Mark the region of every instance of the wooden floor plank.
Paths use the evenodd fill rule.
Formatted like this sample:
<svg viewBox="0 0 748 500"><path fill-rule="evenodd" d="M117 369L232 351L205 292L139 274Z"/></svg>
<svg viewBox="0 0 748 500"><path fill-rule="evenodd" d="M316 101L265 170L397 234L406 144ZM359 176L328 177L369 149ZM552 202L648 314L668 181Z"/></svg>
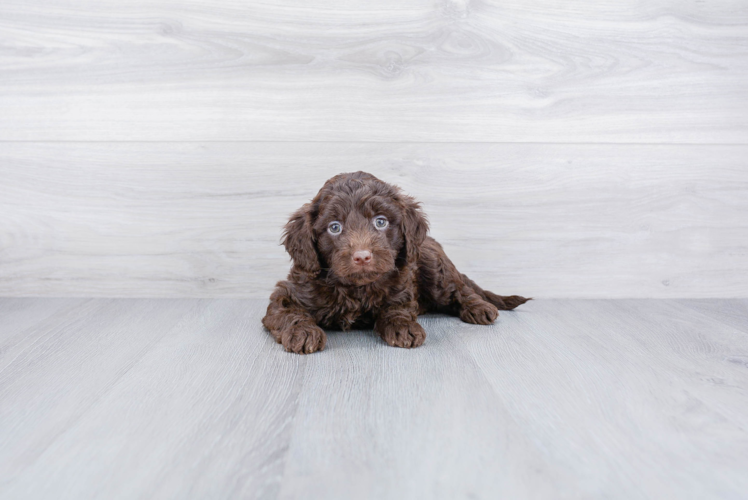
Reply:
<svg viewBox="0 0 748 500"><path fill-rule="evenodd" d="M747 334L748 334L748 302L744 299L703 299L688 299L678 300L677 303L691 310L699 312L711 318L729 325Z"/></svg>
<svg viewBox="0 0 748 500"><path fill-rule="evenodd" d="M88 299L62 298L36 301L25 298L1 297L0 302L0 348L0 361L8 350L10 345L25 338L24 332L29 328L41 322L48 317L53 315L57 312L75 307Z"/></svg>
<svg viewBox="0 0 748 500"><path fill-rule="evenodd" d="M423 348L404 350L388 347L371 332L329 332L327 350L307 357L285 353L260 326L264 300L88 300L66 309L52 299L23 299L32 303L13 307L36 315L48 303L50 315L27 330L29 344L12 346L13 360L0 372L0 497L33 499L146 498L497 498L742 498L748 486L744 471L748 465L748 373L739 361L748 350L746 331L673 300L538 300L501 315L497 323L488 327L464 324L452 317L429 315L419 318L429 334ZM712 303L714 309L739 310L746 302Z"/></svg>
<svg viewBox="0 0 748 500"><path fill-rule="evenodd" d="M515 498L550 497L557 485L566 481L542 456L528 436L522 436L522 423L513 420L462 347L448 339L459 327L458 320L441 316L429 316L420 319L429 335L426 349L394 350L369 332L332 333L324 355L311 357L295 423L280 498L487 498L500 491L511 492Z"/></svg>
<svg viewBox="0 0 748 500"><path fill-rule="evenodd" d="M748 340L730 327L714 322L699 321L668 309L667 301L535 301L493 326L502 342L490 342L490 331L478 332L467 340L471 352L512 414L551 461L577 481L575 490L563 492L570 496L603 497L615 490L615 498L738 498L748 485L744 470L748 457L748 436L746 429L748 373L741 367L727 361L728 355L746 351Z"/></svg>
<svg viewBox="0 0 748 500"><path fill-rule="evenodd" d="M151 342L151 348L79 417L29 460L15 462L12 480L4 482L6 495L30 498L183 498L272 497L278 488L290 427L306 358L289 356L264 334L258 334L260 308L242 301L215 301L205 304L192 300L181 301L186 314ZM137 337L154 334L154 326L128 322L124 335ZM42 482L35 480L41 474L47 478Z"/></svg>
<svg viewBox="0 0 748 500"><path fill-rule="evenodd" d="M37 459L128 372L165 332L197 306L197 302L140 300L92 300L50 316L39 324L26 330L24 338L7 349L0 360L0 422L0 465L6 480L14 477Z"/></svg>

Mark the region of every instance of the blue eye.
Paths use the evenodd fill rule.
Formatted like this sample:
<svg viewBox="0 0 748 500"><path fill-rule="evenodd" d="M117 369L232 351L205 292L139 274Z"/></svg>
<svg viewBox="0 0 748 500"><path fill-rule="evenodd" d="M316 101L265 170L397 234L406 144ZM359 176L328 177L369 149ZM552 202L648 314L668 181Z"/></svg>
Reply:
<svg viewBox="0 0 748 500"><path fill-rule="evenodd" d="M334 235L339 234L342 230L342 226L339 222L335 221L331 222L328 226L328 231L329 233Z"/></svg>
<svg viewBox="0 0 748 500"><path fill-rule="evenodd" d="M382 216L376 216L374 220L374 224L377 229L384 229L388 227L389 223L386 217Z"/></svg>

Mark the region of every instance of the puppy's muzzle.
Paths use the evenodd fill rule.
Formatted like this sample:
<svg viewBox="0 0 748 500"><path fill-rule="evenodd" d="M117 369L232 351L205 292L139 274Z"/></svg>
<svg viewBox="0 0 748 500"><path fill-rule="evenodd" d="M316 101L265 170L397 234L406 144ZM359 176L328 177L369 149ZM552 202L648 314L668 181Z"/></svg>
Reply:
<svg viewBox="0 0 748 500"><path fill-rule="evenodd" d="M352 260L355 266L363 268L371 264L373 259L372 252L368 250L356 250L352 255Z"/></svg>

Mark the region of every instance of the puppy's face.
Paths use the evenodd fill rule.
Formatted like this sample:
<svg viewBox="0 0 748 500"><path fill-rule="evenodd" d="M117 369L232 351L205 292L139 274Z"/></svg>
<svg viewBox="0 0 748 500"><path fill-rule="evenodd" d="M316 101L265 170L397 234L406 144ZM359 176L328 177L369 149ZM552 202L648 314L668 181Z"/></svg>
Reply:
<svg viewBox="0 0 748 500"><path fill-rule="evenodd" d="M400 211L390 198L372 193L367 189L361 189L352 194L336 193L326 199L314 224L314 231L317 236L317 247L321 257L330 269L330 276L345 284L360 285L371 283L395 269L395 262L404 242L400 228L402 219Z"/></svg>
<svg viewBox="0 0 748 500"><path fill-rule="evenodd" d="M402 194L398 188L383 182L365 171L346 174L341 174L328 180L312 202L305 205L293 215L286 226L283 243L293 259L295 269L311 276L317 276L323 268L328 270L327 278L345 285L364 285L375 281L394 270L400 265L417 260L418 250L426 237L428 225L418 203L410 197Z"/></svg>

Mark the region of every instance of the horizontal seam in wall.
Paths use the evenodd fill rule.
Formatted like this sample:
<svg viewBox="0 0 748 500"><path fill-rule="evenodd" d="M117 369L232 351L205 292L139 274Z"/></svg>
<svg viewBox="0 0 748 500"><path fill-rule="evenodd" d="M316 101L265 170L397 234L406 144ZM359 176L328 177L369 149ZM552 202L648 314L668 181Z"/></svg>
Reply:
<svg viewBox="0 0 748 500"><path fill-rule="evenodd" d="M90 140L0 140L0 144L46 143L51 144L79 143L84 144L152 144L162 143L183 144L194 143L198 144L219 143L296 144L389 144L397 145L420 144L452 144L475 145L489 144L498 145L518 145L522 144L533 145L567 145L571 146L578 145L623 146L706 146L725 147L732 146L741 147L748 146L748 142L744 143L723 143L663 142L554 142L532 141L354 141L325 141L291 140L276 141L264 140Z"/></svg>

